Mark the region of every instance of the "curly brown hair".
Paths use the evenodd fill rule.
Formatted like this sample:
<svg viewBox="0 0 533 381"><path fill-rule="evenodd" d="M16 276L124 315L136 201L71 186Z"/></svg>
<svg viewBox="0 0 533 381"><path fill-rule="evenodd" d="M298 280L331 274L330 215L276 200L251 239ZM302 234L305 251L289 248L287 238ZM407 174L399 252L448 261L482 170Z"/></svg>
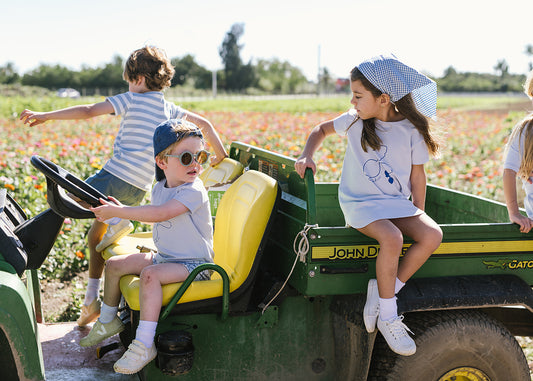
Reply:
<svg viewBox="0 0 533 381"><path fill-rule="evenodd" d="M174 68L163 49L152 46L146 46L132 52L126 62L123 77L126 81L131 82L137 81L140 76L144 76L146 81L146 86L149 90L156 91L161 91L166 88L170 87L172 79L175 73Z"/></svg>

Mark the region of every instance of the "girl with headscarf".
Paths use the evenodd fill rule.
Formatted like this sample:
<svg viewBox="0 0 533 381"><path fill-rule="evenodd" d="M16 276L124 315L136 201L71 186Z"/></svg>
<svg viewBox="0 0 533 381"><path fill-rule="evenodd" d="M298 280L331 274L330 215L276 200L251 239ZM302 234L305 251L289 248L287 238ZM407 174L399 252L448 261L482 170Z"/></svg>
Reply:
<svg viewBox="0 0 533 381"><path fill-rule="evenodd" d="M380 246L376 262L376 279L369 280L367 298L363 315L367 332L373 332L377 326L392 350L401 355L413 355L416 351L415 341L407 334L408 329L397 312L396 295L410 277L420 268L442 241L442 230L424 211L426 188L425 162L438 151L438 144L430 130L430 119L436 116L437 87L434 81L401 62L396 57L382 55L362 62L351 71L352 109L332 120L322 122L311 131L303 151L295 164L296 171L303 177L307 167L316 172L316 166L312 157L326 136L336 133L347 137L347 145L339 187L339 202L347 224L364 234L377 240ZM403 260L399 263L403 247L403 233L414 241L405 252Z"/></svg>

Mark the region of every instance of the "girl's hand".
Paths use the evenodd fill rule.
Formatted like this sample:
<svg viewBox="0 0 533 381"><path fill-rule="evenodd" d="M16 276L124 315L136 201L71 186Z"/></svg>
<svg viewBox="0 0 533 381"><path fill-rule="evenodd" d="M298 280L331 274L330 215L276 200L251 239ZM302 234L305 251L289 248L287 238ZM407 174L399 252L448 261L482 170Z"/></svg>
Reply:
<svg viewBox="0 0 533 381"><path fill-rule="evenodd" d="M113 202L109 202L103 199L99 200L102 205L97 207L91 207L90 209L95 215L97 220L102 222L109 219L114 217L118 217L118 212L123 206L118 200L111 196L107 197Z"/></svg>
<svg viewBox="0 0 533 381"><path fill-rule="evenodd" d="M533 221L527 217L519 213L518 214L514 214L509 216L511 221L519 225L520 227L520 232L524 233L528 233L533 227Z"/></svg>
<svg viewBox="0 0 533 381"><path fill-rule="evenodd" d="M314 161L310 158L304 156L300 156L295 163L295 169L297 173L302 177L300 178L304 178L305 172L307 168L311 168L314 175L316 172L316 165Z"/></svg>
<svg viewBox="0 0 533 381"><path fill-rule="evenodd" d="M45 113L40 113L31 111L31 110L26 109L21 113L20 118L20 120L23 120L24 125L29 123L30 127L32 127L43 123L47 120L45 116Z"/></svg>

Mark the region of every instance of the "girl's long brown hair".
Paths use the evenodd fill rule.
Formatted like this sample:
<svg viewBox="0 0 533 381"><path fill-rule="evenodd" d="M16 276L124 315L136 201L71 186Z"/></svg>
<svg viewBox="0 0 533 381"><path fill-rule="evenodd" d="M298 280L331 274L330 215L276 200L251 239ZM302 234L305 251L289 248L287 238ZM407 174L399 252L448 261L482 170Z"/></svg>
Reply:
<svg viewBox="0 0 533 381"><path fill-rule="evenodd" d="M509 148L509 146L514 139L523 137L524 141L523 150L519 140L520 166L517 175L523 179L527 179L530 177L533 170L533 113L531 113L515 126L510 136L508 144L506 148L506 153Z"/></svg>
<svg viewBox="0 0 533 381"><path fill-rule="evenodd" d="M430 131L430 124L428 118L418 111L411 95L409 93L394 103L397 111L408 119L422 135L430 153L435 156L439 153L439 145L435 138ZM376 127L374 118L363 120L363 128L361 136L361 146L366 153L369 146L372 150L379 150L382 142L376 132ZM359 80L366 89L371 92L374 97L379 97L383 93L378 89L355 67L351 72L351 82ZM358 116L351 125L353 125L359 118Z"/></svg>
<svg viewBox="0 0 533 381"><path fill-rule="evenodd" d="M512 141L516 138L520 138L523 136L524 141L523 150L519 140L520 167L517 175L523 179L527 179L530 177L533 170L533 113L530 113L519 123L514 127L506 147L505 156L507 155L507 152ZM531 99L533 99L533 69L527 75L524 85L524 93Z"/></svg>

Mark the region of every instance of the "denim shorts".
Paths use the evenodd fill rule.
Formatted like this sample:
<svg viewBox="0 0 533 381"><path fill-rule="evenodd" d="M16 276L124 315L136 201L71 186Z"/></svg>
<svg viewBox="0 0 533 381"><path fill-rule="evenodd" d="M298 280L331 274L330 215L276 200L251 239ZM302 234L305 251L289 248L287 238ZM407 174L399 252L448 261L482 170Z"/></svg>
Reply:
<svg viewBox="0 0 533 381"><path fill-rule="evenodd" d="M170 263L174 263L182 265L188 270L189 274L197 267L202 264L207 263L211 263L204 260L169 260L164 262L156 261L156 253L152 252L152 264ZM211 276L211 270L205 270L199 273L198 273L194 280L197 281L210 280Z"/></svg>
<svg viewBox="0 0 533 381"><path fill-rule="evenodd" d="M144 197L146 192L145 191L130 184L124 181L103 169L101 170L87 179L86 182L100 192L107 196L112 196L118 200L123 204L131 206L140 204Z"/></svg>

